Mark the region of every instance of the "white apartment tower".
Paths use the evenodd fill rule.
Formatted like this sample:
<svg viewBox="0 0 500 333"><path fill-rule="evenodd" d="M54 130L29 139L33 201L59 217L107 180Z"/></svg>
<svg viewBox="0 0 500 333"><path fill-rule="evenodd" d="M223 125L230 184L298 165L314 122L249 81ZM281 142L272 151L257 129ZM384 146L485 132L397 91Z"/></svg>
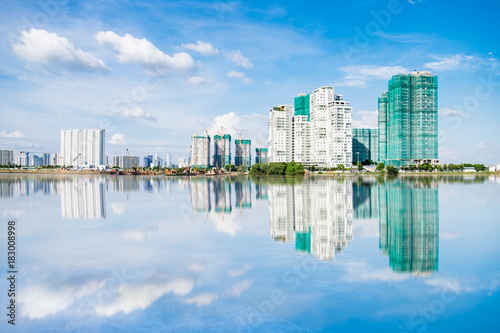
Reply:
<svg viewBox="0 0 500 333"><path fill-rule="evenodd" d="M61 165L69 166L90 165L103 165L105 161L105 129L76 129L68 130L66 129L61 131Z"/></svg>
<svg viewBox="0 0 500 333"><path fill-rule="evenodd" d="M211 166L210 161L210 136L208 135L204 136L200 135L192 135L191 156L191 167L203 168Z"/></svg>
<svg viewBox="0 0 500 333"><path fill-rule="evenodd" d="M352 166L352 108L347 100L343 100L342 95L334 94L334 87L324 87L316 89L312 94L299 94L295 99L293 117L290 106L282 106L273 108L270 112L268 137L270 162L288 162L293 161L308 165L330 168L342 164L346 167Z"/></svg>
<svg viewBox="0 0 500 333"><path fill-rule="evenodd" d="M294 112L292 105L280 105L271 109L269 114L268 129L268 136L269 162L292 162L292 119Z"/></svg>
<svg viewBox="0 0 500 333"><path fill-rule="evenodd" d="M342 95L334 94L334 87L322 87L315 90L310 97L310 110L311 132L312 139L310 164L320 167L337 167L340 163L349 168L352 164L352 108L347 101L343 100Z"/></svg>

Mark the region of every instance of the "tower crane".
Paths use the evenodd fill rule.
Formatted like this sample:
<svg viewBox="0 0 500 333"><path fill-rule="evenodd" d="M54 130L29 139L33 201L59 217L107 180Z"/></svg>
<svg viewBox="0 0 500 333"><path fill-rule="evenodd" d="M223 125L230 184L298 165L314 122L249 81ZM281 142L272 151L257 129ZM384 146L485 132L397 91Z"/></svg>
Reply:
<svg viewBox="0 0 500 333"><path fill-rule="evenodd" d="M128 155L128 157L133 168L134 172L137 172L137 168L133 162L132 159L131 155L127 147L126 151Z"/></svg>

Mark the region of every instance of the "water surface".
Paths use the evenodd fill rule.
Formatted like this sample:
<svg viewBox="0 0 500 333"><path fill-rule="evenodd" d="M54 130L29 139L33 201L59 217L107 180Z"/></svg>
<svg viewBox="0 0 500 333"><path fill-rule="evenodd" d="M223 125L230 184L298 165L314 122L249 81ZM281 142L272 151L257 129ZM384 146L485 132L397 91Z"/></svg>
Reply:
<svg viewBox="0 0 500 333"><path fill-rule="evenodd" d="M1 268L3 276L7 274L6 246L7 220L15 219L18 227L16 327L9 326L4 313L0 331L39 332L149 332L154 331L177 332L435 332L498 331L500 266L500 177L459 176L453 177L402 177L392 180L369 177L325 177L295 178L201 177L64 176L0 175L0 211L3 219L0 235L3 251ZM8 304L8 285L0 282L2 307Z"/></svg>

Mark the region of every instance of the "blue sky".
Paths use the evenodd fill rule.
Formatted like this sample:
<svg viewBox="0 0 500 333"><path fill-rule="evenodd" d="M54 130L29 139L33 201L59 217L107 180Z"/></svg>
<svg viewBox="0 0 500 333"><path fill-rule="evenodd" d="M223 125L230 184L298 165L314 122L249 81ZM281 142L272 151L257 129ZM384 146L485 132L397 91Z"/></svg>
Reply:
<svg viewBox="0 0 500 333"><path fill-rule="evenodd" d="M0 145L2 149L56 152L60 150L60 130L64 128L106 128L106 156L123 155L127 147L135 155L143 156L148 153L172 154L173 162L188 155L191 134L216 133L225 127L225 133L252 139L254 146L267 146L267 119L269 108L282 104L292 104L295 94L311 91L321 86L330 85L354 106L354 126L376 126L377 97L386 90L391 75L412 70L429 70L439 76L439 99L440 159L445 163L474 162L489 164L500 164L500 80L498 3L485 1L470 2L458 1L333 1L319 4L291 1L214 2L204 1L168 1L162 2L41 0L37 1L3 1L0 7L1 30L0 67L1 102Z"/></svg>

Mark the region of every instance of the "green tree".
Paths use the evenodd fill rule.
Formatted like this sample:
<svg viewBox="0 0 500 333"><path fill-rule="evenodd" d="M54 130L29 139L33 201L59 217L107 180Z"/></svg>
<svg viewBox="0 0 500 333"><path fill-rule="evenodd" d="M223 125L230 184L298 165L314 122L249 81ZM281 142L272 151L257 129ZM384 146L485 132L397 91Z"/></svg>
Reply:
<svg viewBox="0 0 500 333"><path fill-rule="evenodd" d="M378 164L376 168L376 171L381 171L385 169L385 164L382 162Z"/></svg>
<svg viewBox="0 0 500 333"><path fill-rule="evenodd" d="M399 172L398 169L391 165L388 165L386 168L387 171L389 176L397 176Z"/></svg>
<svg viewBox="0 0 500 333"><path fill-rule="evenodd" d="M239 167L238 165L237 172L242 173L246 172L247 170L247 166L245 165L240 165Z"/></svg>
<svg viewBox="0 0 500 333"><path fill-rule="evenodd" d="M362 163L359 162L357 163L358 171L362 171L363 170L363 166Z"/></svg>
<svg viewBox="0 0 500 333"><path fill-rule="evenodd" d="M343 171L345 170L345 166L343 164L339 164L337 167L338 170Z"/></svg>

